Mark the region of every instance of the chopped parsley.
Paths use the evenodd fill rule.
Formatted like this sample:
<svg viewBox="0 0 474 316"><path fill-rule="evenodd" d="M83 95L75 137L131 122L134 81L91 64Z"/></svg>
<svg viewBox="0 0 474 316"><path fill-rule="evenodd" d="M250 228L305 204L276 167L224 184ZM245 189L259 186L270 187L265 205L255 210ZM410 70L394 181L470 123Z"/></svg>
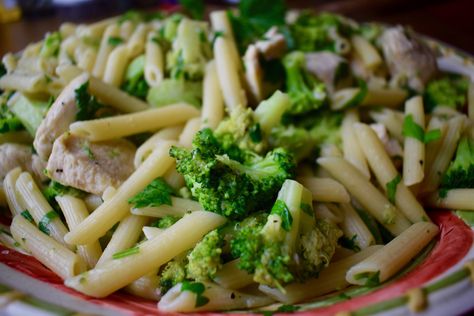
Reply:
<svg viewBox="0 0 474 316"><path fill-rule="evenodd" d="M21 215L27 220L32 223L34 222L32 221L34 221L32 216L31 213L27 210L23 210L25 211L21 212Z"/></svg>
<svg viewBox="0 0 474 316"><path fill-rule="evenodd" d="M60 216L55 211L51 210L51 211L45 214L42 218L38 224L38 226L39 230L40 230L47 235L50 235L49 223L50 225L51 221Z"/></svg>
<svg viewBox="0 0 474 316"><path fill-rule="evenodd" d="M123 43L125 41L120 37L116 37L112 36L108 38L107 43L112 46L117 46Z"/></svg>
<svg viewBox="0 0 474 316"><path fill-rule="evenodd" d="M195 307L200 307L205 305L209 302L209 298L205 297L207 296L202 295L205 291L205 286L203 283L197 282L193 282L183 281L181 287L181 292L188 291L193 293L196 294L196 298Z"/></svg>
<svg viewBox="0 0 474 316"><path fill-rule="evenodd" d="M280 217L282 221L281 227L286 231L290 231L292 225L293 219L290 211L284 201L280 200L277 200L272 208L271 213L280 216Z"/></svg>
<svg viewBox="0 0 474 316"><path fill-rule="evenodd" d="M88 120L94 117L96 113L102 106L102 104L98 102L96 98L90 95L88 91L89 81L87 81L75 90L75 95L76 103L78 110L76 114L76 120L81 121Z"/></svg>
<svg viewBox="0 0 474 316"><path fill-rule="evenodd" d="M424 129L418 124L414 122L412 114L408 114L405 118L403 123L402 132L403 136L408 137L414 138L425 144L437 140L441 137L441 131L438 129L432 130L425 133Z"/></svg>
<svg viewBox="0 0 474 316"><path fill-rule="evenodd" d="M133 255L139 253L139 248L140 247L136 246L125 250L114 253L112 256L113 259L119 259Z"/></svg>
<svg viewBox="0 0 474 316"><path fill-rule="evenodd" d="M398 184L401 182L401 176L397 174L393 179L386 184L387 195L389 200L392 204L395 204L396 193Z"/></svg>

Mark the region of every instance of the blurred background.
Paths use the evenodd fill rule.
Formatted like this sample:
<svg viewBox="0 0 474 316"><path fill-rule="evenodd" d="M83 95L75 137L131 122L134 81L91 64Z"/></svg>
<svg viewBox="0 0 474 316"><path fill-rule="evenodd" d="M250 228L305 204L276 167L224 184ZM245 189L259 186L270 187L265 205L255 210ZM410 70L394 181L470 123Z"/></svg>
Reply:
<svg viewBox="0 0 474 316"><path fill-rule="evenodd" d="M471 15L474 10L474 0L315 0L311 1L287 0L289 8L309 8L321 11L331 11L341 13L360 21L375 21L388 23L409 25L418 32L441 40L468 52L474 54L474 41L472 37L474 33L474 20ZM0 0L0 56L6 53L19 51L29 43L42 39L46 32L56 30L62 22L69 21L80 23L92 22L107 17L120 14L131 9L140 9L150 11L156 10L160 8L176 6L177 1L173 0ZM209 10L235 5L238 0L206 1Z"/></svg>

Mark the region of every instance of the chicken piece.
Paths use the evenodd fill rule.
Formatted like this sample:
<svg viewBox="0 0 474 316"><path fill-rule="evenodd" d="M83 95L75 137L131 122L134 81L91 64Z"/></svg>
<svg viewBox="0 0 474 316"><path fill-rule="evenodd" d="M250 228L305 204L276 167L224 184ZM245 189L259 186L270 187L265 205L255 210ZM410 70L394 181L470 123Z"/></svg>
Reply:
<svg viewBox="0 0 474 316"><path fill-rule="evenodd" d="M285 53L287 48L285 38L282 34L278 33L277 27L271 27L264 35L264 39L260 40L255 43L257 49L263 56L267 60L276 59L282 57Z"/></svg>
<svg viewBox="0 0 474 316"><path fill-rule="evenodd" d="M258 104L262 100L264 96L263 79L263 71L259 61L259 53L255 45L249 45L243 58L243 60L245 67L245 79L246 85L250 94L250 98L253 103Z"/></svg>
<svg viewBox="0 0 474 316"><path fill-rule="evenodd" d="M338 55L330 52L317 52L313 53L309 53L305 54L306 67L308 71L317 77L324 82L330 91L333 91L336 83L341 77L348 73L348 65L346 60Z"/></svg>
<svg viewBox="0 0 474 316"><path fill-rule="evenodd" d="M65 133L54 142L53 149L46 168L49 176L54 180L64 185L70 186L91 193L96 194L101 196L106 188L110 186L118 188L122 183L134 170L134 166L133 161L136 149L133 144L125 140L115 140L100 142L92 142L80 137Z"/></svg>
<svg viewBox="0 0 474 316"><path fill-rule="evenodd" d="M70 124L75 121L76 116L78 109L76 104L75 91L78 88L88 80L89 76L85 74L80 76L79 76L70 82L61 93L50 108L46 116L41 123L36 133L33 144L38 154L43 160L47 161L52 149L54 141L65 132L68 131Z"/></svg>
<svg viewBox="0 0 474 316"><path fill-rule="evenodd" d="M37 155L33 154L32 149L30 146L11 143L5 143L0 145L0 182L4 182L3 181L6 175L9 171L19 166L23 171L27 171L31 173L34 177L36 181L41 182L47 179L44 174L43 171L45 167L45 164Z"/></svg>
<svg viewBox="0 0 474 316"><path fill-rule="evenodd" d="M391 157L403 157L403 150L399 142L394 138L390 137L385 126L384 125L379 123L374 123L376 124L371 124L370 127L374 130L378 137L381 141L386 151L389 155Z"/></svg>
<svg viewBox="0 0 474 316"><path fill-rule="evenodd" d="M384 57L392 78L392 82L401 83L406 83L411 88L419 92L423 90L424 86L437 72L436 54L433 50L414 34L400 26L387 28L380 37L379 43L383 51Z"/></svg>

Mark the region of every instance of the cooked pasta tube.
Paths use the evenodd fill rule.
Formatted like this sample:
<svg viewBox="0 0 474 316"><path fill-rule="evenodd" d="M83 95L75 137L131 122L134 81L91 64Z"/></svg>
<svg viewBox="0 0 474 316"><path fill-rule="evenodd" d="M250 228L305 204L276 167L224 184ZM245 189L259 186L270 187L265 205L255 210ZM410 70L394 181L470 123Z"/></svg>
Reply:
<svg viewBox="0 0 474 316"><path fill-rule="evenodd" d="M113 225L123 219L130 209L128 200L145 188L154 179L162 175L172 165L173 160L168 153L172 142L163 142L160 146L156 148L150 156L145 161L117 190L116 194L109 200L100 205L97 209L82 222L68 233L65 237L66 241L71 244L89 244L105 234Z"/></svg>
<svg viewBox="0 0 474 316"><path fill-rule="evenodd" d="M332 157L320 158L317 160L318 164L331 173L334 178L343 184L346 188L359 202L363 207L394 235L397 236L410 226L409 220L395 207L389 202L385 196L360 173L360 171L342 158Z"/></svg>
<svg viewBox="0 0 474 316"><path fill-rule="evenodd" d="M253 283L253 275L246 272L238 267L240 259L236 259L223 264L222 268L218 270L214 279L215 282L224 288L229 289L239 289L247 286Z"/></svg>
<svg viewBox="0 0 474 316"><path fill-rule="evenodd" d="M438 155L441 146L443 142L444 137L446 136L447 132L448 125L446 121L435 116L432 116L427 126L427 130L431 130L440 129L441 137L427 144L425 150L425 169L428 177L429 177L428 170L431 170L433 163Z"/></svg>
<svg viewBox="0 0 474 316"><path fill-rule="evenodd" d="M428 206L434 207L451 209L470 210L474 210L474 189L464 188L460 189L451 189L446 192L444 197L440 197L440 192L435 192L430 194L427 199Z"/></svg>
<svg viewBox="0 0 474 316"><path fill-rule="evenodd" d="M46 77L42 74L27 74L12 73L3 75L0 79L0 89L5 90L11 90L30 93L40 93L46 91L47 82Z"/></svg>
<svg viewBox="0 0 474 316"><path fill-rule="evenodd" d="M12 219L11 232L15 240L31 252L32 255L43 264L62 278L65 279L72 277L84 271L85 269L85 265L79 256L52 238L43 233L21 215L17 215Z"/></svg>
<svg viewBox="0 0 474 316"><path fill-rule="evenodd" d="M75 277L67 279L65 282L66 286L73 288L78 291L91 296L98 297L104 297L134 281L140 277L145 275L153 271L158 267L169 261L177 255L191 248L207 233L225 223L226 218L214 213L201 211L191 213L187 215L168 228L161 234L154 239L148 240L127 251L116 254L115 259Z"/></svg>
<svg viewBox="0 0 474 316"><path fill-rule="evenodd" d="M228 112L232 112L236 107L240 106L247 107L247 102L245 92L242 88L239 76L238 67L232 55L232 46L231 41L219 36L214 43L214 53L218 78L220 87Z"/></svg>
<svg viewBox="0 0 474 316"><path fill-rule="evenodd" d="M409 94L404 89L398 88L378 88L368 87L367 93L363 101L359 104L362 106L382 106L392 108L397 107L403 103Z"/></svg>
<svg viewBox="0 0 474 316"><path fill-rule="evenodd" d="M135 154L134 163L136 169L149 155L162 140L177 140L183 129L181 125L166 127L160 130L146 140L137 150Z"/></svg>
<svg viewBox="0 0 474 316"><path fill-rule="evenodd" d="M103 81L113 86L118 87L122 84L126 68L129 62L129 57L128 48L125 44L121 44L114 48L110 54L106 64L103 77Z"/></svg>
<svg viewBox="0 0 474 316"><path fill-rule="evenodd" d="M91 47L87 47L86 45L82 45L77 48L75 52L76 58L75 58L77 66L80 68L85 70L90 73L93 69L95 61L97 57L97 53L95 49Z"/></svg>
<svg viewBox="0 0 474 316"><path fill-rule="evenodd" d="M57 241L69 248L72 248L64 241L64 237L68 231L58 215L47 201L29 173L28 172L24 172L19 175L15 185L21 202L19 203L24 206L25 206L38 226L45 234L49 235Z"/></svg>
<svg viewBox="0 0 474 316"><path fill-rule="evenodd" d="M125 289L127 292L139 297L157 301L161 298L158 292L160 285L160 279L158 275L158 271L153 271L153 272L141 277L125 287Z"/></svg>
<svg viewBox="0 0 474 316"><path fill-rule="evenodd" d="M357 110L348 110L345 115L341 127L342 148L343 150L344 158L356 167L370 180L370 172L367 163L366 159L361 149L353 129L353 124L360 121L359 116Z"/></svg>
<svg viewBox="0 0 474 316"><path fill-rule="evenodd" d="M263 285L259 286L259 290L278 301L288 304L296 303L310 298L315 297L329 293L333 291L340 290L350 285L346 280L346 272L351 267L379 251L384 246L378 245L368 247L357 253L341 260L331 263L326 269L322 270L318 278L310 279L303 283L292 283L283 287L284 292L279 289Z"/></svg>
<svg viewBox="0 0 474 316"><path fill-rule="evenodd" d="M458 142L464 127L465 116L459 116L449 119L447 128L438 152L430 166L430 168L426 170L426 176L421 187L421 192L425 193L432 192L437 189L441 181L442 176L447 169L457 147Z"/></svg>
<svg viewBox="0 0 474 316"><path fill-rule="evenodd" d="M188 199L176 197L171 197L172 205L163 205L151 207L135 208L131 208L131 213L137 215L155 217L163 217L167 215L182 216L186 214L189 211L193 212L203 210L203 209L199 202Z"/></svg>
<svg viewBox="0 0 474 316"><path fill-rule="evenodd" d="M145 47L145 57L144 76L147 83L150 87L158 87L161 83L165 75L164 64L164 56L162 48L159 42L154 41L154 32L149 32L147 37L147 41Z"/></svg>
<svg viewBox="0 0 474 316"><path fill-rule="evenodd" d="M204 78L203 83L203 101L201 113L201 116L203 127L209 127L215 129L223 118L224 116L224 102L221 90L219 88L219 84L216 67L216 62L213 60L206 65Z"/></svg>
<svg viewBox="0 0 474 316"><path fill-rule="evenodd" d="M123 250L130 248L137 243L141 234L143 226L147 224L148 218L144 216L139 216L131 214L121 220L119 224L113 234L111 239L104 250L97 263L97 266L101 266L108 261L112 260L114 254Z"/></svg>
<svg viewBox="0 0 474 316"><path fill-rule="evenodd" d="M67 84L75 78L83 73L84 71L75 65L67 64L61 64L57 66L55 71L58 76L59 76L60 80Z"/></svg>
<svg viewBox="0 0 474 316"><path fill-rule="evenodd" d="M195 135L201 128L201 117L197 117L195 118L189 119L186 123L182 132L179 137L179 141L180 145L187 148L191 148L193 139Z"/></svg>
<svg viewBox="0 0 474 316"><path fill-rule="evenodd" d="M316 218L320 218L337 225L343 221L342 215L341 211L337 208L337 206L332 205L330 209L329 207L330 203L313 203L313 207L315 212Z"/></svg>
<svg viewBox="0 0 474 316"><path fill-rule="evenodd" d="M145 102L124 92L121 90L98 79L91 76L89 79L89 92L93 95L99 98L102 102L119 110L125 112L136 112L144 110L149 108L149 105Z"/></svg>
<svg viewBox="0 0 474 316"><path fill-rule="evenodd" d="M395 238L374 254L350 268L347 272L346 279L350 284L363 285L370 280L376 283L383 282L388 279L401 269L425 247L438 233L439 229L435 224L427 222L420 222L412 225L401 234Z"/></svg>
<svg viewBox="0 0 474 316"><path fill-rule="evenodd" d="M71 64L75 63L74 56L74 52L75 48L79 45L80 41L80 39L75 35L73 35L61 41L58 57L59 64Z"/></svg>
<svg viewBox="0 0 474 316"><path fill-rule="evenodd" d="M395 138L399 141L402 142L404 138L402 130L404 115L402 112L386 108L384 108L377 111L371 111L370 114L371 118L376 122L384 125L389 132L391 136Z"/></svg>
<svg viewBox="0 0 474 316"><path fill-rule="evenodd" d="M39 41L39 42L28 44L24 50L23 51L22 57L31 57L38 56L40 52L41 48L43 44L43 41Z"/></svg>
<svg viewBox="0 0 474 316"><path fill-rule="evenodd" d="M0 244L1 244L20 253L30 256L31 255L29 251L23 247L22 247L20 243L15 240L12 236L10 231L10 227L6 226L0 225Z"/></svg>
<svg viewBox="0 0 474 316"><path fill-rule="evenodd" d="M5 193L4 189L3 184L0 184L0 205L1 207L5 207L8 206Z"/></svg>
<svg viewBox="0 0 474 316"><path fill-rule="evenodd" d="M200 297L207 298L205 303L203 304L198 300L198 296L194 292L186 290L183 284L179 283L169 290L161 299L158 303L158 310L164 312L185 312L225 310L252 308L268 305L274 301L267 296L260 296L241 293L234 290L226 289L212 283L200 283L204 290Z"/></svg>
<svg viewBox="0 0 474 316"><path fill-rule="evenodd" d="M362 149L369 163L371 169L375 175L379 184L385 191L392 203L412 222L429 221L429 218L423 208L409 188L402 181L391 159L385 150L383 145L371 127L365 124L358 123L354 127L355 132Z"/></svg>
<svg viewBox="0 0 474 316"><path fill-rule="evenodd" d="M194 117L199 116L199 111L193 106L183 103L178 103L165 107L111 117L86 121L79 121L70 125L70 129L71 133L85 137L92 141L100 141L120 138L144 132L157 130L161 128L182 123Z"/></svg>
<svg viewBox="0 0 474 316"><path fill-rule="evenodd" d="M330 178L310 177L304 176L306 177L298 177L297 180L311 192L313 197L314 201L325 202L350 203L350 197L347 191L344 186L335 180Z"/></svg>
<svg viewBox="0 0 474 316"><path fill-rule="evenodd" d="M225 37L229 40L230 49L230 53L234 62L238 66L239 72L241 69L241 62L240 55L238 51L233 31L228 15L227 11L223 10L215 11L210 13L209 17L214 31L218 32L222 32Z"/></svg>
<svg viewBox="0 0 474 316"><path fill-rule="evenodd" d="M143 53L145 46L145 41L148 29L148 25L141 23L136 28L128 41L126 45L128 51L128 55L129 59L133 59L134 58L142 53Z"/></svg>
<svg viewBox="0 0 474 316"><path fill-rule="evenodd" d="M133 32L135 28L135 24L130 21L124 21L120 26L120 37L124 40L128 40L133 33Z"/></svg>
<svg viewBox="0 0 474 316"><path fill-rule="evenodd" d="M75 24L68 22L63 22L59 27L59 33L60 33L62 38L67 38L71 36L75 33L78 26Z"/></svg>
<svg viewBox="0 0 474 316"><path fill-rule="evenodd" d="M2 58L2 64L3 64L5 68L7 73L11 73L12 72L16 69L17 65L17 58L11 53L6 53Z"/></svg>
<svg viewBox="0 0 474 316"><path fill-rule="evenodd" d="M403 176L404 185L410 186L421 182L424 177L425 155L425 147L424 140L421 140L409 135L405 135L404 144ZM424 131L425 129L425 122L423 102L421 96L415 96L407 101L405 104L405 119L412 118L412 121Z"/></svg>
<svg viewBox="0 0 474 316"><path fill-rule="evenodd" d="M76 30L76 31L79 36L84 36L88 37L99 38L103 35L105 31L108 26L117 24L117 17L113 17L105 19L104 19L94 23L87 25L82 26L84 27L78 26Z"/></svg>
<svg viewBox="0 0 474 316"><path fill-rule="evenodd" d="M343 203L338 205L341 211L343 216L343 221L339 225L342 230L347 238L351 239L353 238L357 245L360 249L364 249L376 243L374 238L372 234L364 222L359 215L354 209L350 203Z"/></svg>
<svg viewBox="0 0 474 316"><path fill-rule="evenodd" d="M107 27L101 40L101 41L95 62L94 67L92 71L93 76L99 78L103 78L103 76L107 62L108 58L114 47L109 43L110 38L119 36L120 29L118 24L112 24Z"/></svg>
<svg viewBox="0 0 474 316"><path fill-rule="evenodd" d="M94 194L90 194L84 198L84 202L86 205L87 209L91 212L98 208L103 202L102 198L99 196Z"/></svg>
<svg viewBox="0 0 474 316"><path fill-rule="evenodd" d="M85 204L81 199L68 195L58 196L57 195L56 199L63 213L69 228L72 229L84 220L89 214L89 213ZM102 249L98 241L96 241L86 245L82 245L77 247L77 253L87 265L87 268L93 268L97 263L102 253Z"/></svg>
<svg viewBox="0 0 474 316"><path fill-rule="evenodd" d="M383 61L380 55L377 50L368 40L361 36L356 35L351 38L351 42L354 49L356 55L362 62L365 67L370 70L374 70L381 65Z"/></svg>
<svg viewBox="0 0 474 316"><path fill-rule="evenodd" d="M25 210L25 206L22 205L21 198L16 188L16 182L18 178L22 172L21 168L18 167L8 172L4 180L3 185L5 196L6 201L11 212L13 216L21 214Z"/></svg>
<svg viewBox="0 0 474 316"><path fill-rule="evenodd" d="M155 227L148 226L144 226L142 229L144 236L145 234L146 239L152 239L159 235L163 233L164 229L162 229Z"/></svg>

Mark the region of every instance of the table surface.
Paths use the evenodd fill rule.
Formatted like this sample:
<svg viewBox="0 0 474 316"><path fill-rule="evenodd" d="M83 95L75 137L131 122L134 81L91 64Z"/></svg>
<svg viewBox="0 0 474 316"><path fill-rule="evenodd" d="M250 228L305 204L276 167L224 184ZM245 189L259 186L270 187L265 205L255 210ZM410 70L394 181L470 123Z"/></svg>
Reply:
<svg viewBox="0 0 474 316"><path fill-rule="evenodd" d="M410 0L370 0L304 1L287 1L290 7L301 8L310 8L338 12L361 21L376 21L394 24L408 25L420 33L433 37L474 54L474 41L472 37L474 33L474 21L472 14L474 7L474 0ZM51 16L44 18L29 19L7 24L0 24L0 56L6 53L19 51L29 43L40 40L46 32L56 30L66 18L61 16Z"/></svg>

